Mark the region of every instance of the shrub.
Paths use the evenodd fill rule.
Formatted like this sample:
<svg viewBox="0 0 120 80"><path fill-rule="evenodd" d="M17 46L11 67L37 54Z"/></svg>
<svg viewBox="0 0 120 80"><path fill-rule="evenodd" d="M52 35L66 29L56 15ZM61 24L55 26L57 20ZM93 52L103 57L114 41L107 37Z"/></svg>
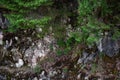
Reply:
<svg viewBox="0 0 120 80"><path fill-rule="evenodd" d="M78 10L79 14L78 19L78 28L79 26L81 30L80 34L84 37L82 37L82 42L83 42L88 45L90 45L97 41L98 41L98 40L101 36L100 34L107 30L110 30L110 26L109 25L104 23L105 22L100 21L98 17L101 17L102 18L106 16L110 13L110 11L107 4L106 0L93 0L95 1L87 0L81 0L80 2L79 0L79 5ZM97 13L97 11L99 11L100 9L100 12ZM99 14L101 15L98 15Z"/></svg>
<svg viewBox="0 0 120 80"><path fill-rule="evenodd" d="M39 19L31 18L27 18L28 15L30 11L34 10L41 6L47 6L52 4L51 0L31 0L27 1L23 0L13 0L15 1L7 0L0 0L0 5L4 8L8 9L10 12L9 14L5 14L5 15L8 19L10 21L10 25L8 30L9 32L13 32L17 30L18 29L22 29L35 28L37 24L38 25L43 25L47 24L47 23L50 19L50 17L48 16L43 16L43 17Z"/></svg>

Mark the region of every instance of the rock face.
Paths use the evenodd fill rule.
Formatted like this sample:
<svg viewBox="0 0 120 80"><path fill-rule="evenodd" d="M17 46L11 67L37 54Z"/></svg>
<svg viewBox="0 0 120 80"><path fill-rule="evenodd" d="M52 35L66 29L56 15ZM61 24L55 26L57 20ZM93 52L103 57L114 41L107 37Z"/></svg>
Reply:
<svg viewBox="0 0 120 80"><path fill-rule="evenodd" d="M5 18L1 12L0 13L0 28L5 29L8 27L9 23L9 21Z"/></svg>
<svg viewBox="0 0 120 80"><path fill-rule="evenodd" d="M28 62L28 66L33 67L31 68L35 68L37 66L38 60L42 60L50 51L50 45L53 44L54 40L55 41L53 37L51 36L45 36L43 40L39 40L33 45L28 47L30 48L26 49L25 53L23 54L25 54L24 57L24 61L27 61Z"/></svg>
<svg viewBox="0 0 120 80"><path fill-rule="evenodd" d="M0 45L4 44L3 43L3 34L1 30L0 32Z"/></svg>
<svg viewBox="0 0 120 80"><path fill-rule="evenodd" d="M119 40L120 42L120 40L117 39L117 40L112 39L112 37L108 37L106 36L101 39L100 40L98 47L98 49L99 51L104 53L108 56L111 57L115 56L119 54L120 44Z"/></svg>

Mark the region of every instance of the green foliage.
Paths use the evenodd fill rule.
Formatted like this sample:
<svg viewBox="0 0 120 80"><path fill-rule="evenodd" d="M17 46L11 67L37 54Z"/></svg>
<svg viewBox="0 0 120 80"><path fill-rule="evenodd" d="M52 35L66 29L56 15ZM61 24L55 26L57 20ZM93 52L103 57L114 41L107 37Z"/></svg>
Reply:
<svg viewBox="0 0 120 80"><path fill-rule="evenodd" d="M67 73L68 72L68 68L63 68L63 70L62 68L63 72Z"/></svg>
<svg viewBox="0 0 120 80"><path fill-rule="evenodd" d="M95 1L87 0L83 0L79 1L79 6L78 10L79 14L78 19L78 24L80 25L77 25L81 28L81 32L80 35L81 33L81 38L83 39L80 39L84 41L81 41L88 45L90 45L97 41L98 41L98 40L101 36L100 34L106 30L110 30L110 26L106 24L101 21L100 22L97 18L98 15L97 14L98 9L102 10L101 11L101 15L98 16L100 17L104 17L110 13L110 10L108 8L108 4L107 6L106 0L93 0Z"/></svg>
<svg viewBox="0 0 120 80"><path fill-rule="evenodd" d="M37 9L39 7L44 6L48 6L52 4L51 0L28 0L30 1L22 0L13 0L15 1L7 0L0 0L0 5L9 10L10 10L10 13L5 15L8 19L10 23L9 29L7 30L10 32L14 32L19 29L23 29L34 28L37 26L35 25L46 25L51 18L50 16L42 16L44 17L40 18L35 19L37 18L32 18L30 15L30 17L28 16L30 11Z"/></svg>
<svg viewBox="0 0 120 80"><path fill-rule="evenodd" d="M95 14L95 10L96 12L98 8L101 9L101 14L102 12L101 16L104 16L108 14L109 12L110 14L110 11L107 5L107 4L106 0L82 0L80 1L78 0L79 4L78 13L79 11L79 17L88 17Z"/></svg>
<svg viewBox="0 0 120 80"><path fill-rule="evenodd" d="M75 45L74 44L84 43L82 44L90 45L94 45L94 43L98 41L100 37L102 37L101 33L104 33L104 31L108 31L110 30L110 26L109 24L105 24L104 21L100 21L98 17L104 18L110 14L111 14L112 11L110 7L109 9L109 6L106 1L107 0L93 0L95 1L87 0L78 0L79 5L78 8L77 24L76 28L75 26L75 31L73 31L69 34L71 35L66 39L64 39L65 35L63 38L62 36L62 40L66 40L64 42L60 42L58 45L65 48L64 49L64 50L61 51L58 51L58 54L63 54L65 49L73 49L71 48ZM58 28L62 29L61 28L62 27L58 27L56 31L57 35L60 34L61 36L63 35L61 35L63 31L65 31L65 28L63 28L63 30L57 30L59 29ZM79 28L81 30L76 30ZM57 31L61 32L59 34ZM67 16L69 16L68 14ZM76 25L75 23L74 25Z"/></svg>
<svg viewBox="0 0 120 80"><path fill-rule="evenodd" d="M114 30L113 33L114 31L113 37L118 38L119 38L120 33L119 29L114 28L112 30L113 26L110 25L113 25L115 23L119 24L120 19L119 16L115 10L119 12L119 7L120 7L118 3L115 3L118 1L113 1L114 4L111 3L113 2L106 0L77 0L78 2L77 10L76 8L70 9L71 4L75 4L76 3L71 3L68 1L58 1L58 5L53 4L57 2L56 0L13 0L15 1L9 0L0 0L0 5L9 10L10 10L10 13L5 15L8 19L10 22L10 26L8 30L10 32L14 32L19 29L24 29L35 28L36 26L40 26L42 29L42 33L41 33L36 36L43 37L44 37L44 35L53 33L54 37L56 38L58 42L57 43L59 46L58 55L65 54L72 50L73 47L77 44L82 43L87 45L91 45L98 41L101 36L101 33L105 33L103 32L108 31ZM29 13L32 12L41 7L42 7L41 13L43 14L42 17L38 17L38 15L36 14L30 16ZM71 27L73 27L74 31L71 31L70 36L67 36L66 34L68 25L75 25ZM73 21L73 24L72 22L73 16L76 17L77 15L77 20ZM109 19L109 15L110 16L112 15L114 16L113 17L113 21ZM45 10L47 5L47 13L46 11L44 15L44 8ZM50 32L49 28L52 27L52 29ZM113 12L115 14L117 15L114 15L113 14ZM69 17L70 18L72 19L69 20ZM62 8L59 7L61 6ZM107 21L109 22L104 22ZM116 7L117 5L117 9Z"/></svg>
<svg viewBox="0 0 120 80"><path fill-rule="evenodd" d="M70 47L66 47L68 48L64 48L62 51L62 49L58 49L56 53L58 56L64 55L68 54L71 50L71 48Z"/></svg>
<svg viewBox="0 0 120 80"><path fill-rule="evenodd" d="M71 32L70 34L70 38L74 38L76 42L81 42L82 40L82 34L81 36L80 32Z"/></svg>
<svg viewBox="0 0 120 80"><path fill-rule="evenodd" d="M51 0L0 0L0 5L1 5L6 8L13 11L22 12L22 13L30 10L35 9L40 6L43 5L51 5L52 4Z"/></svg>
<svg viewBox="0 0 120 80"><path fill-rule="evenodd" d="M24 29L35 28L37 24L38 25L46 25L51 18L52 17L48 17L46 16L40 19L30 19L24 18L24 16L20 14L21 15L16 14L12 14L10 15L6 15L6 16L9 20L10 21L10 25L8 31L10 32L14 32L18 29Z"/></svg>
<svg viewBox="0 0 120 80"><path fill-rule="evenodd" d="M73 44L73 40L74 39L70 38L69 39L65 41L61 39L60 38L57 42L57 45L59 45L59 49L57 51L57 55L59 56L64 55L68 53L69 53L72 48Z"/></svg>
<svg viewBox="0 0 120 80"><path fill-rule="evenodd" d="M118 29L114 29L113 39L115 40L119 38L120 38L120 30Z"/></svg>
<svg viewBox="0 0 120 80"><path fill-rule="evenodd" d="M59 45L61 47L65 47L66 45L65 46L65 41L61 39L58 39L57 41L57 45Z"/></svg>
<svg viewBox="0 0 120 80"><path fill-rule="evenodd" d="M39 73L41 71L41 67L39 67L38 65L33 69L35 73Z"/></svg>
<svg viewBox="0 0 120 80"><path fill-rule="evenodd" d="M92 67L91 71L92 69L92 73L95 73L97 68L97 64L95 63L93 63L91 69Z"/></svg>
<svg viewBox="0 0 120 80"><path fill-rule="evenodd" d="M55 33L54 36L56 39L64 39L66 35L66 33L65 26L58 23L56 24L55 22L55 26L53 28L53 33Z"/></svg>

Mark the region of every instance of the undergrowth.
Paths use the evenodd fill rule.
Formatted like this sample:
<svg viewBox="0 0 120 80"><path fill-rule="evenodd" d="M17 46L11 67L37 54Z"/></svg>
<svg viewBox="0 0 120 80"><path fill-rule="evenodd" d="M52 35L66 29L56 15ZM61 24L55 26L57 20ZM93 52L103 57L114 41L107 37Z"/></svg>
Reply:
<svg viewBox="0 0 120 80"><path fill-rule="evenodd" d="M32 29L37 27L35 26L37 26L41 27L43 31L37 36L41 37L40 36L44 37L44 35L54 33L54 37L57 39L57 43L59 46L58 52L57 50L58 55L66 54L70 52L74 47L82 43L82 44L89 45L94 45L100 38L104 36L104 34L107 30L107 32L113 31L113 35L112 35L115 39L120 37L119 35L120 33L119 28L117 28L113 27L117 24L119 24L119 20L120 22L118 11L119 13L119 3L120 2L111 0L112 1L106 0L75 0L71 1L67 0L31 0L27 1L21 0L13 0L15 1L7 0L0 0L0 4L2 7L3 8L7 8L9 11L9 13L4 15L8 18L8 19L10 22L9 29L8 27L8 32L15 32L20 29ZM37 17L29 16L30 12L33 12L39 9L40 7L41 9L42 17L39 17L36 13L35 16ZM73 31L67 33L67 26L68 28L70 24L72 28L72 30ZM52 31L48 30L52 27ZM44 10L44 9L46 9L45 13ZM67 34L69 33L69 37Z"/></svg>

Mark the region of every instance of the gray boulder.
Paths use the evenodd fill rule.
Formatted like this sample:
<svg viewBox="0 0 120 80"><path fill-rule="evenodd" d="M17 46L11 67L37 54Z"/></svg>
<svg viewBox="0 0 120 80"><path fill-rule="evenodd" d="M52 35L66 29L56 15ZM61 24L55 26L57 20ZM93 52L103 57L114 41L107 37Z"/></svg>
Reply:
<svg viewBox="0 0 120 80"><path fill-rule="evenodd" d="M112 37L106 36L102 38L101 38L98 45L98 50L101 52L106 54L107 56L111 57L115 56L119 54L120 44L120 39L114 40Z"/></svg>
<svg viewBox="0 0 120 80"><path fill-rule="evenodd" d="M0 28L2 29L6 29L8 27L9 23L8 19L4 17L2 13L0 11Z"/></svg>

